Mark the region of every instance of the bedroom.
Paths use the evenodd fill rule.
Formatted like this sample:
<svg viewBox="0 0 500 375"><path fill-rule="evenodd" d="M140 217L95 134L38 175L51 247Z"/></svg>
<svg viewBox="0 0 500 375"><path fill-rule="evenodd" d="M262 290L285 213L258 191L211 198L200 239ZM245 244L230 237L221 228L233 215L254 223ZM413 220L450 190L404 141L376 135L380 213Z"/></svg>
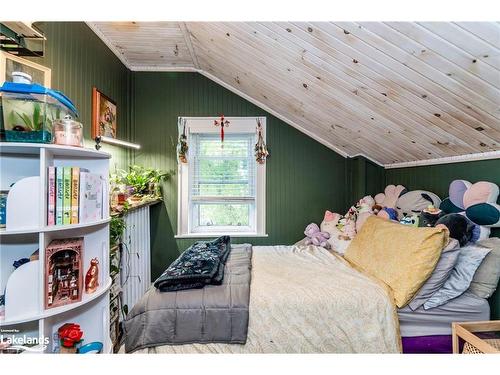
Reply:
<svg viewBox="0 0 500 375"><path fill-rule="evenodd" d="M397 22L350 16L341 21L291 16L285 21L262 21L192 22L189 14L165 22L127 15L118 20L86 18L77 22L21 22L13 14L1 21L2 48L0 64L2 105L1 174L2 208L0 296L1 351L7 353L78 353L91 352L128 354L219 353L421 353L498 352L500 309L500 208L498 199L500 180L500 27L498 22L456 22L451 20L482 18L441 16L441 22L415 21L396 15ZM50 20L35 13L25 18Z"/></svg>

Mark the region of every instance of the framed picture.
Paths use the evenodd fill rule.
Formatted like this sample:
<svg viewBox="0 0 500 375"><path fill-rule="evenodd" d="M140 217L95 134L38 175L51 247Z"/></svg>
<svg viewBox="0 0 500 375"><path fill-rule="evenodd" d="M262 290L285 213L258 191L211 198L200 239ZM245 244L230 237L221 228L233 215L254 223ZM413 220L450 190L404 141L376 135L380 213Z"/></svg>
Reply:
<svg viewBox="0 0 500 375"><path fill-rule="evenodd" d="M101 92L95 87L93 87L92 96L92 137L93 139L98 136L103 136L111 138L116 138L117 122L117 106L115 102Z"/></svg>
<svg viewBox="0 0 500 375"><path fill-rule="evenodd" d="M33 83L37 83L50 89L51 83L51 69L30 61L11 54L4 51L0 51L0 85L6 82L12 82L12 72L18 72L18 71L29 74L32 78Z"/></svg>

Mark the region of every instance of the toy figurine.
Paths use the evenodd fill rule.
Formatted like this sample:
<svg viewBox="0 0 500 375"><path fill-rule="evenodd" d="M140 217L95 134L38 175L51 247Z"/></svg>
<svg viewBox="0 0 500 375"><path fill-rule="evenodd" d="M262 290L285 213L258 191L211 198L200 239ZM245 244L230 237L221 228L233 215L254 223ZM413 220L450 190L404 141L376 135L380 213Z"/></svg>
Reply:
<svg viewBox="0 0 500 375"><path fill-rule="evenodd" d="M99 285L98 280L98 266L99 262L97 258L93 258L90 263L91 263L90 267L86 274L85 281L85 289L86 293L90 294L95 292L97 289Z"/></svg>

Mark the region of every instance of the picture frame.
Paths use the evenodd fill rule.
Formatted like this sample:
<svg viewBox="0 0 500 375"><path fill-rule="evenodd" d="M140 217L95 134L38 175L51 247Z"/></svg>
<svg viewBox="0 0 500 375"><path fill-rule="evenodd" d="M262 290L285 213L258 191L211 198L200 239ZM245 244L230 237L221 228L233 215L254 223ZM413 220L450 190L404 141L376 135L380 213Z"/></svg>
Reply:
<svg viewBox="0 0 500 375"><path fill-rule="evenodd" d="M0 86L5 82L12 82L12 78L11 73L15 71L20 71L29 74L32 78L33 82L41 85L47 88L51 88L51 69L39 64L23 58L16 56L4 51L0 51Z"/></svg>
<svg viewBox="0 0 500 375"><path fill-rule="evenodd" d="M117 129L117 106L116 102L104 94L94 86L92 92L92 129L91 133L92 139L101 136L116 139Z"/></svg>

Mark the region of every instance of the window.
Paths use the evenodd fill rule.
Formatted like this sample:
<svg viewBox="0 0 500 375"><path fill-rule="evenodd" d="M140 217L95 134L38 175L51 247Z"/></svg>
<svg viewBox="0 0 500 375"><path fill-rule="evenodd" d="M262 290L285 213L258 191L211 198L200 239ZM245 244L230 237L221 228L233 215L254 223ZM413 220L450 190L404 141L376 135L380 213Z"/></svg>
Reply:
<svg viewBox="0 0 500 375"><path fill-rule="evenodd" d="M257 164L254 154L254 148L257 138L256 132L257 118L244 118L227 118L230 122L229 127L225 127L225 136L223 144L220 139L220 128L214 126L214 118L181 118L180 122L183 128L185 122L188 147L188 163L179 163L179 204L178 237L203 237L227 234L235 236L265 236L265 165ZM265 119L260 119L263 126L265 136Z"/></svg>

